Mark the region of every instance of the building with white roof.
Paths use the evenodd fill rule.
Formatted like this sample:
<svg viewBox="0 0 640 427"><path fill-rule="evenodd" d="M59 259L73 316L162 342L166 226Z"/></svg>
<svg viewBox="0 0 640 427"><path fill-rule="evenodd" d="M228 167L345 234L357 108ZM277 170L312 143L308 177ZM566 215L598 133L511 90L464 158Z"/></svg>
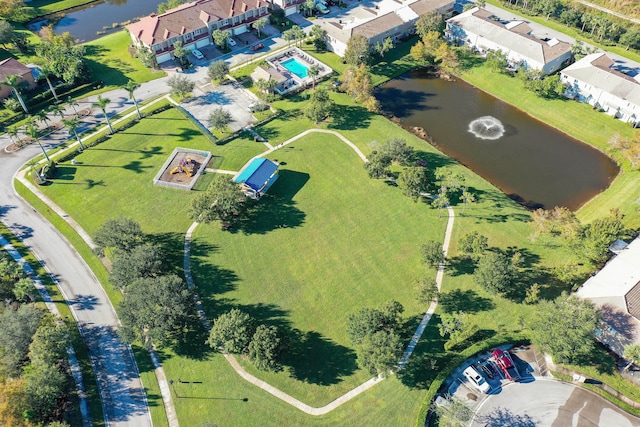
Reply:
<svg viewBox="0 0 640 427"><path fill-rule="evenodd" d="M381 0L373 2L364 2L359 6L333 18L324 19L320 25L327 33L327 48L340 56L344 56L348 42L353 36L360 35L365 37L372 46L382 42L385 38L390 38L395 42L415 31L415 23L421 15L431 12L435 12L444 16L448 16L453 12L454 0L411 0L403 2L396 0Z"/></svg>
<svg viewBox="0 0 640 427"><path fill-rule="evenodd" d="M633 77L620 71L616 65L616 61L603 52L588 55L561 71L561 81L567 85L566 96L588 104L612 116L636 126L640 125L640 83L639 78L640 64L625 62L624 68L633 70L637 76Z"/></svg>
<svg viewBox="0 0 640 427"><path fill-rule="evenodd" d="M448 20L445 36L450 42L458 44L465 44L485 54L489 51L501 51L506 54L509 66L513 68L525 67L525 69L541 71L545 75L555 72L570 62L572 58L571 47L569 43L554 38L538 37L527 23L521 20L507 21L501 19L484 9L476 7Z"/></svg>

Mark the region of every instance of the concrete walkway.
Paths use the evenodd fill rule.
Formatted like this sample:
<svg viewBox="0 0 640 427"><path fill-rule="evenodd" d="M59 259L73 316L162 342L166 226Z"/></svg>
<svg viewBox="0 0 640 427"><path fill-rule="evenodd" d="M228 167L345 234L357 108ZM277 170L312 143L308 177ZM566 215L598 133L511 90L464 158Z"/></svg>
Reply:
<svg viewBox="0 0 640 427"><path fill-rule="evenodd" d="M16 173L15 177L42 201L54 212L69 224L80 236L90 248L95 248L95 245L87 232L69 215L61 208L39 190L39 188L31 183L25 176L27 170L24 169ZM150 350L150 354L154 367L154 372L158 381L168 421L170 427L179 427L178 421L172 399L168 382L158 356L155 351ZM65 149L49 156L53 160L63 156L70 151L75 151L79 143L76 141ZM91 133L82 138L83 142L105 129L105 126L99 126ZM112 126L138 114L135 110L117 120L112 122ZM164 98L159 98L154 101L140 108L142 111L152 106ZM70 307L73 312L73 300L63 294ZM100 377L99 366L93 366L97 376ZM129 352L132 359L134 358L130 348L127 346ZM150 416L148 416L149 424L151 424ZM101 365L103 362L93 362Z"/></svg>
<svg viewBox="0 0 640 427"><path fill-rule="evenodd" d="M310 415L318 416L326 414L337 408L382 381L384 377L380 376L372 378L326 405L319 408L308 405L249 373L239 364L233 355L224 354L225 358L238 375L247 381L294 407ZM363 162L369 161L357 146L338 132L324 129L309 129L277 145L254 157L254 159L263 157L275 151L312 133L321 133L334 135L354 150ZM429 307L412 338L401 360L398 364L398 369L402 369L408 361L433 314L437 306L437 301L433 301ZM190 258L192 235L199 223L195 221L190 227L185 236L184 253L184 268L186 280L189 287L194 290L195 286L190 267ZM454 223L455 214L452 208L448 207L448 220L443 245L443 253L447 255ZM436 281L439 291L444 275L445 263L441 263L438 268ZM198 313L208 330L209 324L199 300L197 306Z"/></svg>
<svg viewBox="0 0 640 427"><path fill-rule="evenodd" d="M18 251L4 237L0 236L0 245L23 269L32 280L35 287L49 312L56 318L56 322L62 323L62 317L58 309L45 286L35 272ZM73 346L68 346L67 351L69 358L70 369L75 383L78 395L83 427L88 427L92 426L92 422L81 369ZM47 269L45 265L43 266L52 280L56 282L54 276ZM69 305L70 311L74 310L73 305Z"/></svg>

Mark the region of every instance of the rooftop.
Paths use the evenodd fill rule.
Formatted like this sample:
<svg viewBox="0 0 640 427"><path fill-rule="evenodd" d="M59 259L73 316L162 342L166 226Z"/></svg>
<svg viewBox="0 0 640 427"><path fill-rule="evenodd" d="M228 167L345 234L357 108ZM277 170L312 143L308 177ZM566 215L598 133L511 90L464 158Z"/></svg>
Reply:
<svg viewBox="0 0 640 427"><path fill-rule="evenodd" d="M4 82L6 77L12 75L18 75L22 76L31 72L30 68L22 64L14 58L10 58L0 61L0 82Z"/></svg>

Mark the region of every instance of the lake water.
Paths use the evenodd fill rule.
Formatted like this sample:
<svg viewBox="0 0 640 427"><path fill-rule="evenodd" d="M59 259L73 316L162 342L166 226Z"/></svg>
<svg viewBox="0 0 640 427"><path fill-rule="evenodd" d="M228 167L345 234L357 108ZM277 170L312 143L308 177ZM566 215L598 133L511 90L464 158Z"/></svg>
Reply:
<svg viewBox="0 0 640 427"><path fill-rule="evenodd" d="M114 28L112 24L120 24L126 21L146 16L157 11L158 6L163 0L106 0L93 3L51 16L45 21L39 21L30 25L31 30L37 30L40 26L49 22L54 23L54 29L56 33L70 32L75 38L84 42L94 40L106 34L122 30L119 26ZM104 34L97 34L97 32L104 32Z"/></svg>
<svg viewBox="0 0 640 427"><path fill-rule="evenodd" d="M492 183L513 199L530 208L565 206L575 211L584 203L608 187L620 170L613 161L597 150L552 128L505 103L460 80L451 82L434 77L423 70L415 70L383 85L375 93L384 111L396 116L405 128L421 127L431 137L437 147Z"/></svg>

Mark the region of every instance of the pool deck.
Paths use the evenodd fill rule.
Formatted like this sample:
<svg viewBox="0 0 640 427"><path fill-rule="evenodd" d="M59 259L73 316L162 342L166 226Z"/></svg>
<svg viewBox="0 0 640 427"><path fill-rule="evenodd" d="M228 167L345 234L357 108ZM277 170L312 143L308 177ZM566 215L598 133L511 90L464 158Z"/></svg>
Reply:
<svg viewBox="0 0 640 427"><path fill-rule="evenodd" d="M320 72L316 79L316 81L332 73L333 70L325 64L319 61L297 48L293 48L285 52L266 59L267 63L290 80L289 84L285 84L286 90L282 91L283 94L302 86L303 87L312 84L313 80L310 76L302 77L297 75L295 71L282 64L287 61L294 59L307 69L312 66L318 66Z"/></svg>

